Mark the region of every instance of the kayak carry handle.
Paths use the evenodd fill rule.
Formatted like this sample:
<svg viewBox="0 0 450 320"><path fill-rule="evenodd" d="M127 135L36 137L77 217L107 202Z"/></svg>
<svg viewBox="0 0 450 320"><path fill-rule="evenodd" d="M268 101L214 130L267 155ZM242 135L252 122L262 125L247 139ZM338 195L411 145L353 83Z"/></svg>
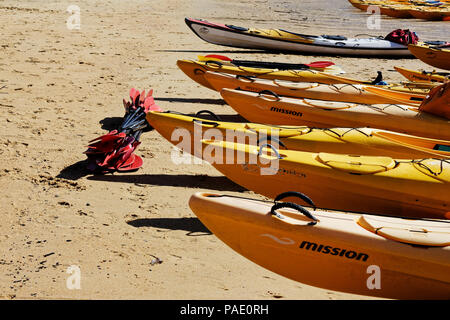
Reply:
<svg viewBox="0 0 450 320"><path fill-rule="evenodd" d="M205 71L201 69L197 68L195 69L194 70L194 74L197 75L201 75L205 74Z"/></svg>
<svg viewBox="0 0 450 320"><path fill-rule="evenodd" d="M195 119L192 121L195 123L203 126L204 125L209 125L213 127L214 128L218 127L219 125L219 123L211 121L206 121Z"/></svg>
<svg viewBox="0 0 450 320"><path fill-rule="evenodd" d="M281 203L277 203L272 206L271 210L271 214L276 216L282 219L283 217L275 211L282 208L290 208L296 210L308 218L312 220L308 225L316 225L319 220L306 209L300 205L299 205L295 203L287 202L283 202Z"/></svg>
<svg viewBox="0 0 450 320"><path fill-rule="evenodd" d="M223 63L219 61L209 60L205 62L205 65L210 67L220 69L223 65ZM209 66L212 65L211 64L216 66Z"/></svg>
<svg viewBox="0 0 450 320"><path fill-rule="evenodd" d="M264 144L260 146L258 154L258 157L260 157L262 153L264 147L268 147L271 148L271 149L276 155L278 159L282 159L282 158L279 153L277 149L270 144Z"/></svg>
<svg viewBox="0 0 450 320"><path fill-rule="evenodd" d="M227 27L234 30L244 32L249 31L249 29L244 27L237 26L229 24L226 24L226 28Z"/></svg>
<svg viewBox="0 0 450 320"><path fill-rule="evenodd" d="M258 97L263 97L261 96L265 94L270 95L276 98L277 100L275 101L280 101L281 99L279 95L274 92L270 90L263 90L258 93Z"/></svg>
<svg viewBox="0 0 450 320"><path fill-rule="evenodd" d="M253 82L256 80L253 77L244 75L236 75L236 79L238 80L243 79L248 80L249 82Z"/></svg>
<svg viewBox="0 0 450 320"><path fill-rule="evenodd" d="M207 114L211 116L216 120L218 121L222 121L220 117L218 116L213 112L209 110L202 110L198 111L195 115L195 117L199 117L202 114Z"/></svg>
<svg viewBox="0 0 450 320"><path fill-rule="evenodd" d="M262 145L262 142L268 142L275 141L278 145L283 147L283 148L287 150L288 149L283 142L278 139L274 137L268 136L261 138L258 141L258 145Z"/></svg>
<svg viewBox="0 0 450 320"><path fill-rule="evenodd" d="M292 191L287 191L289 192L284 192L275 197L274 202L276 203L281 200L288 197L296 197L304 201L314 208L315 211L317 208L311 198L300 192Z"/></svg>

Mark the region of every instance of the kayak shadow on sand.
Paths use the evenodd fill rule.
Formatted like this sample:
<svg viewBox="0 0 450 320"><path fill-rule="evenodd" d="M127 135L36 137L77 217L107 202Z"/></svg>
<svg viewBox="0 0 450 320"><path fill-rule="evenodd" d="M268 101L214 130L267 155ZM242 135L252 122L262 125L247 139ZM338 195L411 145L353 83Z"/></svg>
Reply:
<svg viewBox="0 0 450 320"><path fill-rule="evenodd" d="M87 169L87 160L85 159L71 165L61 170L59 174L55 177L70 180L77 180L84 177L89 175L93 173Z"/></svg>
<svg viewBox="0 0 450 320"><path fill-rule="evenodd" d="M271 53L266 50L250 50L252 49L244 50L231 50L233 49L227 50L187 50L167 49L163 49L161 50L155 50L156 52L177 53L198 53L202 54L209 53L219 54L220 53L227 54L225 53L236 54L256 54Z"/></svg>
<svg viewBox="0 0 450 320"><path fill-rule="evenodd" d="M93 175L86 178L90 180L110 182L131 183L139 185L167 186L205 189L209 189L219 191L227 191L242 192L248 190L233 182L224 176L215 176L188 174L131 174L121 173L119 174Z"/></svg>
<svg viewBox="0 0 450 320"><path fill-rule="evenodd" d="M209 189L219 191L243 192L248 190L233 182L224 176L215 176L187 174L140 174L135 171L132 173L123 172L102 174L94 173L87 169L87 160L82 160L67 167L61 170L55 178L65 179L74 181L87 176L88 180L111 182L130 183L143 186L147 185L180 187L204 189Z"/></svg>
<svg viewBox="0 0 450 320"><path fill-rule="evenodd" d="M116 129L121 125L123 121L123 117L107 117L99 121L100 125L101 123L101 129L109 131Z"/></svg>
<svg viewBox="0 0 450 320"><path fill-rule="evenodd" d="M177 230L181 230L188 231L187 236L196 236L211 235L212 233L202 224L198 218L188 217L182 218L143 218L127 221L127 224L137 228L150 227L158 229Z"/></svg>
<svg viewBox="0 0 450 320"><path fill-rule="evenodd" d="M324 53L298 52L278 50L253 50L250 49L246 50L156 50L157 52L176 53L188 53L211 54L265 54L272 55L274 54L279 55L294 56L303 57L301 56L310 57L329 57L330 59L343 58L352 58L356 60L361 61L361 59L366 59L372 61L379 59L399 60L404 59L412 60L417 58L413 56L386 56L380 55L375 57L372 55L363 55L363 54L356 56L352 55L348 55L340 53L334 54Z"/></svg>

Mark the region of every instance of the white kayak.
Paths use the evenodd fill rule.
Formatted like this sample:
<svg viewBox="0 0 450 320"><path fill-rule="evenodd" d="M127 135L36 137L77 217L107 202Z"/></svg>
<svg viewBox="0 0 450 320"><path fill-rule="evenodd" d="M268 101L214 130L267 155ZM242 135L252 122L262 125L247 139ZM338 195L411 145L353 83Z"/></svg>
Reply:
<svg viewBox="0 0 450 320"><path fill-rule="evenodd" d="M279 29L266 29L246 28L230 25L218 24L200 20L186 18L185 22L196 35L207 42L224 46L253 49L260 49L272 51L287 51L291 52L336 55L367 56L394 56L413 57L407 46L386 40L381 37L359 38L348 38L343 36L325 35L318 36L301 34Z"/></svg>

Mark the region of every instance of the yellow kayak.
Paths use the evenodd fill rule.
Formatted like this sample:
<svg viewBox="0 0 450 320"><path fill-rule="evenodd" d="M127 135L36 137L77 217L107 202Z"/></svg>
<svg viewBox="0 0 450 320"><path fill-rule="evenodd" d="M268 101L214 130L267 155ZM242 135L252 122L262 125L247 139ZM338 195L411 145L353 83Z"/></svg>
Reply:
<svg viewBox="0 0 450 320"><path fill-rule="evenodd" d="M203 140L201 152L204 160L208 161L221 173L236 183L252 191L273 199L280 193L293 190L297 190L310 196L318 208L408 217L450 219L450 161L441 159L403 160L388 157L347 155L327 153L316 153L276 149L221 141Z"/></svg>
<svg viewBox="0 0 450 320"><path fill-rule="evenodd" d="M368 1L364 0L348 0L352 5L360 10L367 11L370 6L375 6L379 8L381 14L396 18L413 18L429 20L446 20L446 18L450 17L449 5L446 3L439 5L439 6L425 2L409 1L380 1L372 0Z"/></svg>
<svg viewBox="0 0 450 320"><path fill-rule="evenodd" d="M398 1L393 1L361 0L349 0L350 3L355 7L366 12L369 6L375 6L380 8L380 13L389 15L393 17L402 18L410 18L411 16L406 10L406 13L399 11L403 13L398 13L396 9L402 7L412 8L412 6L405 1L400 2ZM384 11L385 8L392 8L392 13L389 11Z"/></svg>
<svg viewBox="0 0 450 320"><path fill-rule="evenodd" d="M309 285L331 290L363 295L399 299L450 299L450 224L445 221L413 220L358 214L315 211L293 205L289 202L281 202L273 203L240 197L207 193L196 193L189 199L189 206L194 213L209 230L232 249L253 262L269 270L293 280ZM306 215L309 211L315 220Z"/></svg>
<svg viewBox="0 0 450 320"><path fill-rule="evenodd" d="M446 81L446 80L450 80L450 73L432 71L430 72L424 71L420 71L412 70L395 66L394 65L394 69L410 81L417 82L433 82L442 83Z"/></svg>
<svg viewBox="0 0 450 320"><path fill-rule="evenodd" d="M416 7L413 9L409 10L409 12L413 17L418 19L433 20L445 20L450 17L450 7L446 6L444 7Z"/></svg>
<svg viewBox="0 0 450 320"><path fill-rule="evenodd" d="M341 79L330 78L330 73L321 72L309 69L307 70L284 70L235 66L222 63L218 61L206 61L184 60L178 60L177 65L186 75L196 82L210 89L214 90L214 89L205 78L204 75L207 71L216 71L230 74L256 77L264 79L274 79L304 82L313 82L327 84L343 83ZM348 78L346 83L363 84L367 84L367 82Z"/></svg>
<svg viewBox="0 0 450 320"><path fill-rule="evenodd" d="M410 50L412 54L422 61L432 66L446 70L450 70L450 47L443 48L445 47L440 48L436 46L424 45L408 45L408 49Z"/></svg>
<svg viewBox="0 0 450 320"><path fill-rule="evenodd" d="M236 66L216 61L177 60L177 65L186 75L199 84L210 89L215 90L213 86L205 77L206 72L218 72L233 75L238 75L242 77L255 77L260 79L279 80L297 82L301 82L327 84L355 84L372 85L371 82L340 76L334 74L312 70L284 70ZM399 83L387 85L390 89L405 92L409 92L425 96L434 85L430 83ZM373 82L378 82L376 78Z"/></svg>
<svg viewBox="0 0 450 320"><path fill-rule="evenodd" d="M399 158L418 159L428 157L450 158L450 142L407 135L383 130L367 128L331 128L323 129L304 126L272 126L254 123L248 123L226 122L215 119L204 119L199 116L195 117L169 112L157 112L149 111L146 118L150 125L167 140L187 152L193 154L195 149L195 143L200 144L202 139L209 137L213 134L215 139L257 144L266 141L283 146L289 150L298 150L312 152L326 151L331 153L369 155L381 155ZM221 135L217 136L217 129ZM180 136L186 137L180 140Z"/></svg>
<svg viewBox="0 0 450 320"><path fill-rule="evenodd" d="M337 102L275 96L268 93L257 93L227 89L222 89L221 94L225 101L246 120L257 123L289 125L305 125L313 127L370 127L440 140L450 140L450 120L424 112L420 112L418 108L404 105L362 105L343 102Z"/></svg>
<svg viewBox="0 0 450 320"><path fill-rule="evenodd" d="M389 16L395 18L412 18L410 11L413 7L409 5L401 4L395 4L393 5L381 5L379 6L381 14Z"/></svg>

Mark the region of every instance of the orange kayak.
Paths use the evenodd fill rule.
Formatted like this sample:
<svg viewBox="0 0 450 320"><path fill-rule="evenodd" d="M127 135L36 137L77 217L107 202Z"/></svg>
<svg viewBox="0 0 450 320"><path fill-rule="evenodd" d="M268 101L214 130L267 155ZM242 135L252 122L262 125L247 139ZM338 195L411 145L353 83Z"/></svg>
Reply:
<svg viewBox="0 0 450 320"><path fill-rule="evenodd" d="M409 220L370 215L330 212L302 208L298 209L289 202L271 202L219 194L203 193L195 193L189 200L190 208L206 227L233 250L260 266L293 280L306 284L331 290L370 296L399 299L450 299L450 223L442 221ZM313 220L306 215L308 211L317 220ZM210 262L213 269L215 262Z"/></svg>
<svg viewBox="0 0 450 320"><path fill-rule="evenodd" d="M401 105L361 105L344 102L338 102L276 96L267 93L263 94L229 89L223 89L220 94L230 106L248 121L259 123L289 125L305 125L313 127L368 127L375 128L435 139L450 140L450 120L424 112L420 112L417 107Z"/></svg>
<svg viewBox="0 0 450 320"><path fill-rule="evenodd" d="M219 92L224 88L246 90L244 91L260 92L265 90L271 91L279 95L290 97L295 97L333 101L338 101L360 103L370 104L383 103L398 103L396 100L370 93L364 88L369 85L347 84L337 84L329 85L311 82L298 82L274 79L263 79L238 75L207 71L204 75L205 78L214 89Z"/></svg>
<svg viewBox="0 0 450 320"><path fill-rule="evenodd" d="M409 44L408 48L414 56L426 63L432 66L446 70L450 70L450 47L441 48L437 46L423 45L413 45Z"/></svg>

